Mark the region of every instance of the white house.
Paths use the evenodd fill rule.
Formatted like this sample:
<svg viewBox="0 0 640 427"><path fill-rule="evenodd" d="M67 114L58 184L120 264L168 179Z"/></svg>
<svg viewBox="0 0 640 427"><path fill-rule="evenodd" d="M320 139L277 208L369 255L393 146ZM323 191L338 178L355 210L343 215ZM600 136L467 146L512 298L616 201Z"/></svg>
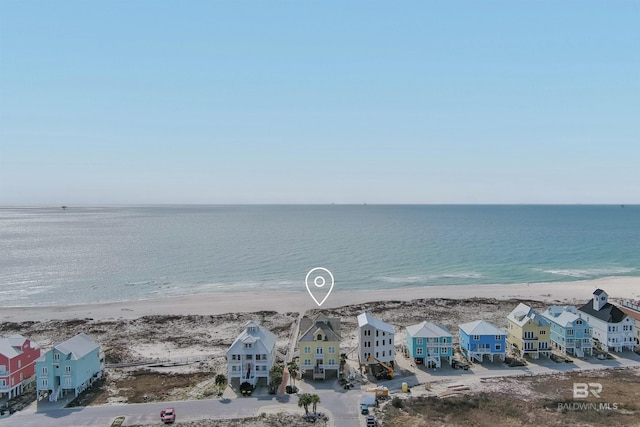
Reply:
<svg viewBox="0 0 640 427"><path fill-rule="evenodd" d="M361 364L375 364L381 362L393 365L395 358L394 327L374 317L368 313L363 313L357 316L359 331L359 359Z"/></svg>
<svg viewBox="0 0 640 427"><path fill-rule="evenodd" d="M253 320L246 323L244 331L236 338L226 353L228 378L230 383L234 379L238 379L240 384L247 382L255 386L259 379L263 379L267 382L263 385L269 385L269 372L275 362L276 348L276 336L261 325L258 321Z"/></svg>
<svg viewBox="0 0 640 427"><path fill-rule="evenodd" d="M586 320L592 328L594 341L600 346L609 351L622 351L625 349L633 350L635 344L634 335L634 320L616 306L608 302L608 293L598 288L593 294L593 299L578 309L580 317Z"/></svg>

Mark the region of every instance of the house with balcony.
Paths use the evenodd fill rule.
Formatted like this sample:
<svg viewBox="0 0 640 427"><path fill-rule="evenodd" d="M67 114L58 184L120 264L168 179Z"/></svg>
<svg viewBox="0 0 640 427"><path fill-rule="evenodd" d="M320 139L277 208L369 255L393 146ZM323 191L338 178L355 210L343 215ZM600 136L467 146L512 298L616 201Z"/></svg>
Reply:
<svg viewBox="0 0 640 427"><path fill-rule="evenodd" d="M23 393L25 386L35 380L35 364L41 353L40 349L37 345L21 335L13 335L6 338L0 338L0 398L11 399Z"/></svg>
<svg viewBox="0 0 640 427"><path fill-rule="evenodd" d="M407 349L409 354L413 359L416 364L423 364L430 368L440 368L442 359L451 364L453 355L453 339L452 335L446 327L442 325L424 321L418 324L406 327Z"/></svg>
<svg viewBox="0 0 640 427"><path fill-rule="evenodd" d="M340 318L330 318L321 313L312 318L304 317L300 323L300 332L298 342L301 374L306 375L310 374L313 379L325 379L329 376L338 376L340 356L341 328L341 323Z"/></svg>
<svg viewBox="0 0 640 427"><path fill-rule="evenodd" d="M572 306L552 306L540 314L549 321L550 327L550 338L552 347L564 353L578 357L584 357L585 354L592 355L592 330L588 322L579 316L576 307Z"/></svg>
<svg viewBox="0 0 640 427"><path fill-rule="evenodd" d="M627 300L622 302L619 308L626 314L631 317L634 321L634 328L635 344L640 346L640 301Z"/></svg>
<svg viewBox="0 0 640 427"><path fill-rule="evenodd" d="M460 343L460 349L464 356L470 361L475 360L479 362L483 361L485 355L489 357L492 362L496 356L504 362L506 353L506 333L492 323L482 320L475 321L459 325Z"/></svg>
<svg viewBox="0 0 640 427"><path fill-rule="evenodd" d="M507 317L508 325L507 341L513 350L522 357L527 356L537 360L540 356L551 356L550 335L550 324L541 314L524 303L520 303Z"/></svg>
<svg viewBox="0 0 640 427"><path fill-rule="evenodd" d="M229 348L226 353L227 365L227 373L230 383L235 380L238 380L240 384L247 382L254 386L258 385L259 380L265 386L269 384L270 380L270 370L275 362L276 354L276 336L257 321L253 320L246 323L243 332L237 337Z"/></svg>
<svg viewBox="0 0 640 427"><path fill-rule="evenodd" d="M593 294L591 300L578 309L578 314L592 327L594 344L603 350L619 352L626 349L633 350L635 345L634 326L634 319L616 306L608 302L608 294L601 289L597 289Z"/></svg>
<svg viewBox="0 0 640 427"><path fill-rule="evenodd" d="M359 344L359 362L363 365L372 365L380 363L386 363L393 367L395 360L395 347L394 338L395 332L393 326L382 321L374 317L369 313L363 313L357 316L359 330L358 334Z"/></svg>
<svg viewBox="0 0 640 427"><path fill-rule="evenodd" d="M83 332L65 341L56 344L36 361L36 375L37 379L36 386L38 399L46 397L51 401L56 401L60 398L71 394L75 397L88 388L101 377L103 370L103 356L98 343Z"/></svg>

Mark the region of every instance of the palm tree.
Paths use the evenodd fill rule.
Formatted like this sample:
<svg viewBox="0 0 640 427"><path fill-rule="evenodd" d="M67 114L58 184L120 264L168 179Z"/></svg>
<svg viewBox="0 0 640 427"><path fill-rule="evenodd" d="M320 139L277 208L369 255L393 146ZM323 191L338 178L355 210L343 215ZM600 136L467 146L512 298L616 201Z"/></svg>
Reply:
<svg viewBox="0 0 640 427"><path fill-rule="evenodd" d="M283 376L283 366L278 364L274 364L270 371L269 376L270 374L270 386L272 390L277 391L278 386L281 384Z"/></svg>
<svg viewBox="0 0 640 427"><path fill-rule="evenodd" d="M295 390L295 378L299 372L299 368L295 360L293 360L287 364L287 367L290 374L290 378L293 382L293 387Z"/></svg>
<svg viewBox="0 0 640 427"><path fill-rule="evenodd" d="M316 413L317 411L317 404L321 402L320 397L316 394L312 394L311 397L312 409L313 413Z"/></svg>
<svg viewBox="0 0 640 427"><path fill-rule="evenodd" d="M299 398L298 403L298 407L304 407L305 411L305 415L306 413L308 416L309 411L308 410L309 405L313 403L312 400L312 396L308 393L303 393Z"/></svg>

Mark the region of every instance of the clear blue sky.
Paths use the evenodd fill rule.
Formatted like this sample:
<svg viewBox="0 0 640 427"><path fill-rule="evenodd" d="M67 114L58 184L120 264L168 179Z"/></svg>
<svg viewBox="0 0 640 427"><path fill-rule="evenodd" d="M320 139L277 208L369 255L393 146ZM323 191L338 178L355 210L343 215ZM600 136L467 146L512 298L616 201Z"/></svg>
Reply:
<svg viewBox="0 0 640 427"><path fill-rule="evenodd" d="M414 1L50 1L0 0L0 205L184 203L640 203L640 1Z"/></svg>

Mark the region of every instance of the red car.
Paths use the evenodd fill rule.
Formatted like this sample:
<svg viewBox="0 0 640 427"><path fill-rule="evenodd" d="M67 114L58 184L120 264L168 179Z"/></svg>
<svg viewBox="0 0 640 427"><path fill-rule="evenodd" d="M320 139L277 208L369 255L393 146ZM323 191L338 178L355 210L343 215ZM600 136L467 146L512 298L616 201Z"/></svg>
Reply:
<svg viewBox="0 0 640 427"><path fill-rule="evenodd" d="M166 424L175 422L176 415L175 410L174 408L168 408L162 411L161 410L160 417L162 422Z"/></svg>

